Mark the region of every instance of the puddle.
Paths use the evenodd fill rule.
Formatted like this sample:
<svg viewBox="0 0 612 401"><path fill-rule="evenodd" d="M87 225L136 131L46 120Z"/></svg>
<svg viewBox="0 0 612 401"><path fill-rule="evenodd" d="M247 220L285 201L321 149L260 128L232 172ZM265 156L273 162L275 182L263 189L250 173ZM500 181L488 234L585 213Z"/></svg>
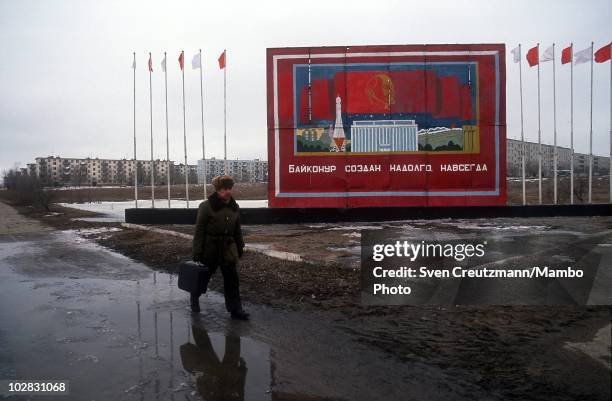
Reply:
<svg viewBox="0 0 612 401"><path fill-rule="evenodd" d="M22 242L10 256L2 251L15 243L2 243L0 249L0 280L9 286L0 294L0 319L3 323L4 338L0 339L0 348L5 349L0 367L10 361L15 377L62 378L71 380L71 399L186 399L224 400L235 399L235 394L250 395L239 399L272 400L271 383L270 347L262 342L231 332L223 332L218 320L211 322L187 310L188 295L176 287L176 275L152 271L141 264L132 268L140 273L126 277L84 278L76 279L48 277L50 273L38 274L38 269L29 269L35 279L25 281L6 264L15 269L14 262L29 263L20 251L28 251ZM209 313L222 311L225 303L221 294L210 292L200 300ZM46 257L41 270L55 270L49 246L43 246L34 253ZM73 247L105 252L94 244L68 244ZM59 241L71 239L76 233L62 232ZM96 258L95 253L79 254L83 261ZM116 263L131 263L129 259L119 256ZM48 244L58 246L57 236ZM227 321L226 313L218 313L223 321Z"/></svg>
<svg viewBox="0 0 612 401"><path fill-rule="evenodd" d="M182 368L191 375L198 394L205 400L213 400L244 399L245 394L258 395L257 397L248 397L263 400L272 400L272 393L270 389L271 379L270 348L264 344L248 338L242 338L237 335L208 332L202 325L191 325L190 339L179 346L179 352Z"/></svg>
<svg viewBox="0 0 612 401"><path fill-rule="evenodd" d="M430 383L441 380L437 369L420 366L408 367L344 339L337 330L311 316L246 304L253 317L253 322L235 322L228 318L222 294L210 292L201 297L202 313L193 315L188 308L188 295L177 288L176 275L155 271L80 237L76 231L58 231L33 241L0 242L0 321L2 325L0 371L5 378L54 378L70 380L70 395L64 399L165 400L282 400L372 400L377 392L369 383L395 383L418 394L424 394L431 385L417 385L411 380L401 385L406 368L430 378ZM352 363L373 368L360 372L350 372L337 368Z"/></svg>

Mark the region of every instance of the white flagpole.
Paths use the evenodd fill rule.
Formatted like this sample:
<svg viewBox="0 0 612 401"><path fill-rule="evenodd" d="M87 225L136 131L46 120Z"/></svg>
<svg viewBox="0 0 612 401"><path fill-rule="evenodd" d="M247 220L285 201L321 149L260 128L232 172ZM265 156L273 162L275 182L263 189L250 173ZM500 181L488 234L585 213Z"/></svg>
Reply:
<svg viewBox="0 0 612 401"><path fill-rule="evenodd" d="M205 146L204 128L203 105L203 88L202 65L202 52L199 48L200 64L200 76L201 98L201 119L202 137L202 141L203 173L203 183L204 189L203 187L204 201L207 197L207 186L206 169Z"/></svg>
<svg viewBox="0 0 612 401"><path fill-rule="evenodd" d="M135 208L138 208L138 181L137 166L136 143L136 54L137 53L133 52L133 70L134 80L133 84L134 102L134 122L133 120L134 125L133 129L134 133L133 141L134 147L134 186L135 196L134 194L135 202Z"/></svg>
<svg viewBox="0 0 612 401"><path fill-rule="evenodd" d="M184 71L184 51L182 51L183 65L181 69L182 73L182 90L183 112L183 120L184 142L184 159L185 177L186 199L186 207L189 208L189 198L188 175L187 154L186 133L186 129L185 106L185 94Z"/></svg>
<svg viewBox="0 0 612 401"><path fill-rule="evenodd" d="M154 170L153 147L153 132L152 109L152 75L151 68L149 68L150 88L150 130L151 152L151 163L150 167L151 181L151 199L152 203L151 207L153 208L155 207L154 200L155 202L154 193ZM149 51L149 59L151 64L151 54Z"/></svg>
<svg viewBox="0 0 612 401"><path fill-rule="evenodd" d="M570 45L571 56L570 63L570 123L570 188L570 203L573 204L574 202L574 127L573 90L573 57L573 42Z"/></svg>
<svg viewBox="0 0 612 401"><path fill-rule="evenodd" d="M540 58L539 46L538 42L537 47L538 60L537 67L538 95L538 186L539 200L539 204L542 204L542 157L541 134L541 123L540 100L540 63L539 56Z"/></svg>
<svg viewBox="0 0 612 401"><path fill-rule="evenodd" d="M228 175L227 152L227 127L226 118L227 114L226 109L227 100L226 91L226 83L227 59L227 53L225 48L224 51L224 66L223 71L224 69L224 174Z"/></svg>
<svg viewBox="0 0 612 401"><path fill-rule="evenodd" d="M521 157L522 179L522 193L523 205L526 205L526 192L525 169L525 153L524 130L523 107L522 74L522 59L521 44L519 44L519 78L520 100L521 126Z"/></svg>
<svg viewBox="0 0 612 401"><path fill-rule="evenodd" d="M555 66L556 62L555 55L555 45L553 42L552 46L553 78L553 109L554 131L553 158L553 164L554 162L553 171L554 179L553 183L554 187L554 204L557 204L558 199L557 176L558 172L557 135L556 105L556 85Z"/></svg>
<svg viewBox="0 0 612 401"><path fill-rule="evenodd" d="M593 45L595 44L591 41L591 62L590 97L590 127L589 150L589 183L588 187L589 192L588 197L588 202L592 204L592 172L593 158L592 147L593 127L592 129L593 121Z"/></svg>
<svg viewBox="0 0 612 401"><path fill-rule="evenodd" d="M165 90L166 124L166 137L167 157L166 164L167 176L168 208L171 208L171 195L170 174L170 170L169 147L169 138L168 115L168 103L167 80L167 66L168 68L167 59L167 54L168 53L164 52L164 62L165 64L164 68Z"/></svg>

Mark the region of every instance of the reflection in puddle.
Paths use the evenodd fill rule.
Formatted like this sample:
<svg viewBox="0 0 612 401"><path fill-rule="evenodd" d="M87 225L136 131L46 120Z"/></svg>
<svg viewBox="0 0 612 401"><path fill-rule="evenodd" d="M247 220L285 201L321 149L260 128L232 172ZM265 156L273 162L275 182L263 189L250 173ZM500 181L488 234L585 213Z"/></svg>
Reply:
<svg viewBox="0 0 612 401"><path fill-rule="evenodd" d="M228 322L225 317L222 294L211 292L205 296L209 312L201 314L186 313L173 308L171 301L157 301L158 289L164 288L167 279L171 287L176 277L165 273L154 272L151 279L139 280L137 291L146 292L153 296L148 307L137 301L135 313L136 321L136 334L128 344L136 354L138 378L131 379L138 382L123 390L139 399L178 400L195 398L209 401L228 400L282 401L287 400L323 401L340 399L289 391L285 388L281 391L275 390L275 383L279 383L279 366L274 362L272 348L267 344L239 334L245 330L250 330L249 324ZM221 313L222 319L217 316L217 311Z"/></svg>
<svg viewBox="0 0 612 401"><path fill-rule="evenodd" d="M188 342L180 346L180 352L183 368L188 372L196 376L196 385L200 396L207 400L244 400L247 371L247 363L241 355L241 337L233 335L221 336L224 344L223 352L218 355L214 348L208 333L204 328L192 326L192 331L194 343ZM256 369L260 371L265 371L270 369Z"/></svg>
<svg viewBox="0 0 612 401"><path fill-rule="evenodd" d="M132 348L137 352L139 368L138 384L126 390L145 397L154 395L156 399L183 399L183 394L189 394L205 400L271 400L270 387L271 383L270 346L247 337L243 337L232 331L240 329L240 325L219 325L218 319L211 315L189 314L186 321L184 313L179 313L166 309L172 306L170 301L159 301L163 297L159 290L163 290L167 282L173 287L176 276L156 272L152 273L152 284L149 279L139 281L138 291L144 291L152 295L150 307L143 307L140 301L136 302L136 323L137 341L132 342ZM152 359L159 363L169 362L170 369L158 368L153 376L147 374L147 367ZM205 298L209 308L222 304L223 300L220 294L210 292ZM214 326L214 331L209 331L205 326ZM180 359L180 363L176 363L177 355Z"/></svg>

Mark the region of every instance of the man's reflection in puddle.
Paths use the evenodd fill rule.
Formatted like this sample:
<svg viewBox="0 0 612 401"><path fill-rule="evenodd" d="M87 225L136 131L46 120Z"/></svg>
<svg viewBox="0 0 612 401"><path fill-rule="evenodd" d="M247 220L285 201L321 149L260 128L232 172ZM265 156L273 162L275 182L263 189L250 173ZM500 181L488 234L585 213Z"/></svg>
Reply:
<svg viewBox="0 0 612 401"><path fill-rule="evenodd" d="M247 369L245 360L240 357L241 345L241 340L239 336L225 335L225 348L222 361L216 354L208 334L204 327L192 325L192 332L195 345L189 342L180 346L180 353L184 369L191 373L201 373L197 379L196 385L201 396L206 400L244 400L245 386Z"/></svg>

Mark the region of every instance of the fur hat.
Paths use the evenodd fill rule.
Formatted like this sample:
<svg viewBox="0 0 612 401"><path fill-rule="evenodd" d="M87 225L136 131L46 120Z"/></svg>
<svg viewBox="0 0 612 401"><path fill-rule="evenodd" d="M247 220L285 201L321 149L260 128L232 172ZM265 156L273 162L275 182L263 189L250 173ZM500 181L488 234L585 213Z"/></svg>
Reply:
<svg viewBox="0 0 612 401"><path fill-rule="evenodd" d="M234 181L232 177L228 175L219 175L221 176L217 176L212 179L212 185L214 186L215 190L219 190L223 188L227 188L231 189L234 185Z"/></svg>

